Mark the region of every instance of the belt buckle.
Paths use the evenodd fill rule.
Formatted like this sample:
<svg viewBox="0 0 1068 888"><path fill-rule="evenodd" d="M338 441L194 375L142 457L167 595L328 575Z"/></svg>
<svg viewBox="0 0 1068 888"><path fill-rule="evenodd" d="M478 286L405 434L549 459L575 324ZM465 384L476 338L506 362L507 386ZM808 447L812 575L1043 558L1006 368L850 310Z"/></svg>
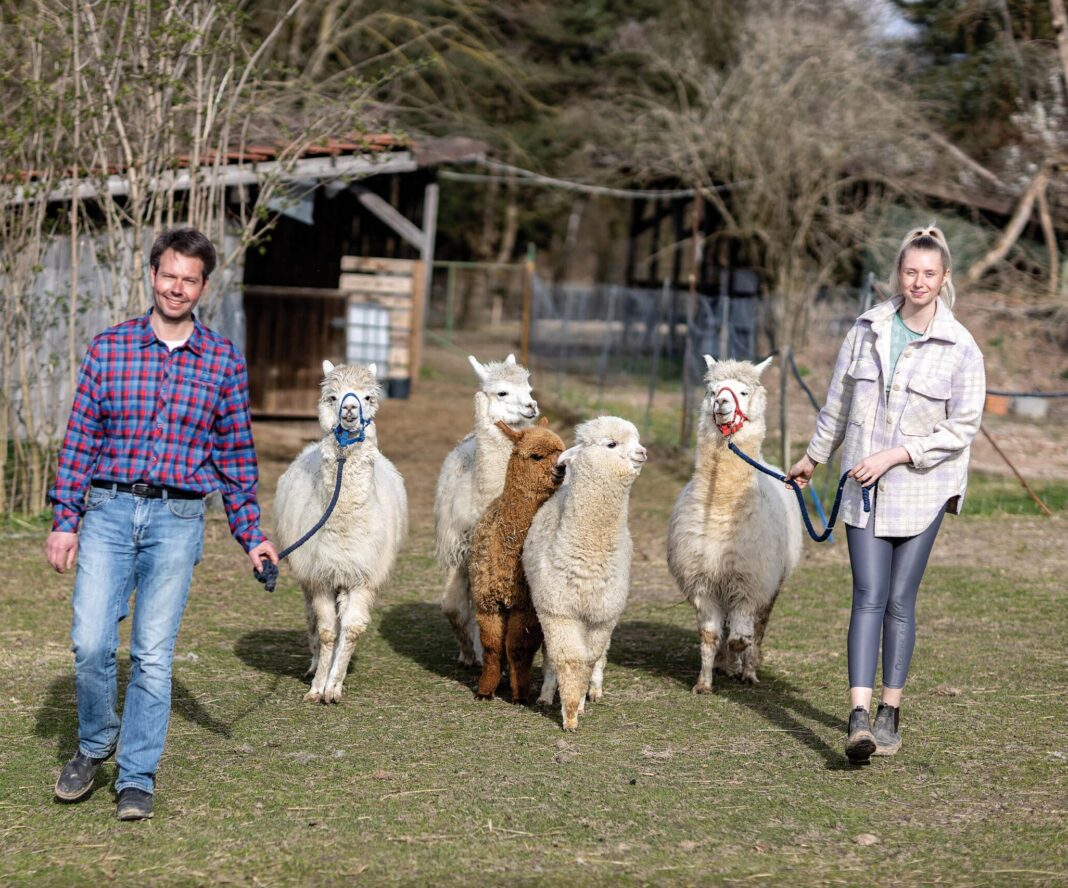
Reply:
<svg viewBox="0 0 1068 888"><path fill-rule="evenodd" d="M131 485L131 493L136 496L145 497L151 496L152 487L148 484L143 482L136 482Z"/></svg>

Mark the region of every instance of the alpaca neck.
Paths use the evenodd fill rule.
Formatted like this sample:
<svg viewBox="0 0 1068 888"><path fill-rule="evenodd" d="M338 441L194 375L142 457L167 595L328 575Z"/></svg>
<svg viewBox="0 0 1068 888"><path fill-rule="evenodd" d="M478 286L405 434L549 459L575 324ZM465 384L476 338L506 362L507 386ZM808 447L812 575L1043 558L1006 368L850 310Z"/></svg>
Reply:
<svg viewBox="0 0 1068 888"><path fill-rule="evenodd" d="M589 552L615 550L621 531L625 532L628 520L629 497L630 485L621 483L619 478L605 478L595 474L585 477L576 477L569 480L561 517L561 526L567 525L585 539L584 545Z"/></svg>
<svg viewBox="0 0 1068 888"><path fill-rule="evenodd" d="M324 502L329 502L335 488L339 461L343 449L345 458L339 501L357 505L364 502L368 499L374 468L374 461L378 452L375 442L370 436L363 443L351 445L345 448L340 448L331 432L324 437L320 445L321 451L320 492L325 498Z"/></svg>
<svg viewBox="0 0 1068 888"><path fill-rule="evenodd" d="M504 488L507 467L513 448L512 442L494 425L476 429L475 438L476 451L475 458L475 483L480 496L487 502L501 494Z"/></svg>
<svg viewBox="0 0 1068 888"><path fill-rule="evenodd" d="M728 440L714 427L703 427L697 448L694 484L699 498L718 511L727 511L745 501L756 484L756 471L728 448ZM763 420L748 423L733 436L734 443L749 456L759 462L763 461L761 450L765 429Z"/></svg>

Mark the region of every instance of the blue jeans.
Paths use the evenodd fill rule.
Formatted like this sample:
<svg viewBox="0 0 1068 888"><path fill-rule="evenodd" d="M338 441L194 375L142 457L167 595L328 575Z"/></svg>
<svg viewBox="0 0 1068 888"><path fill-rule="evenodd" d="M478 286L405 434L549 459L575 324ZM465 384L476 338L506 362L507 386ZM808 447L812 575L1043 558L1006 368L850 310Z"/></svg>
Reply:
<svg viewBox="0 0 1068 888"><path fill-rule="evenodd" d="M81 523L73 599L73 641L80 752L100 759L115 751L118 768L117 791L130 786L153 792L155 772L162 754L169 720L173 651L194 568L203 555L204 500L150 499L108 489L93 488ZM116 652L119 640L118 625L128 615L131 592L137 588L130 643L131 670L121 722L117 713Z"/></svg>

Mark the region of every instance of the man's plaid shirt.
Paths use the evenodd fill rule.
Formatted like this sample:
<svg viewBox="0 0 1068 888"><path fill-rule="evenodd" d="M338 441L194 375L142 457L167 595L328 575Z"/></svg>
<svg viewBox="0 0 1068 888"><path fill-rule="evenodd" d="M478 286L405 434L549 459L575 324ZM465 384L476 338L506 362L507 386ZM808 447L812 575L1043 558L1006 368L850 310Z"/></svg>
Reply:
<svg viewBox="0 0 1068 888"><path fill-rule="evenodd" d="M81 367L65 438L59 457L56 485L48 493L54 507L53 530L76 532L84 510L84 498L92 479L130 483L139 481L204 494L220 489L232 534L247 551L263 541L257 498L257 465L250 422L247 372L244 359L230 341L194 320L194 331L184 345L171 352L157 337L150 324L151 312L108 329L94 337Z"/></svg>

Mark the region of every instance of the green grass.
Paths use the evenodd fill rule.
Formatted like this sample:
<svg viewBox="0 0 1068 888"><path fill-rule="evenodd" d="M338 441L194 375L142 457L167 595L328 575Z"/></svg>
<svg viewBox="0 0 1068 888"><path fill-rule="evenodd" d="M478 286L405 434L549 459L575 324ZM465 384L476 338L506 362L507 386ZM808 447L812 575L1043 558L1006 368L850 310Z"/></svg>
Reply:
<svg viewBox="0 0 1068 888"><path fill-rule="evenodd" d="M974 472L970 474L965 508L970 515L1017 515L1042 514L1040 509L1019 482L1013 477L997 476ZM1029 486L1052 512L1064 512L1068 507L1068 483L1061 481L1040 481L1028 480Z"/></svg>
<svg viewBox="0 0 1068 888"><path fill-rule="evenodd" d="M845 629L848 618L848 568L802 566L775 609L758 687L722 682L715 696L691 696L698 660L690 606L634 600L613 637L604 701L590 708L575 736L561 733L558 712L473 700L474 674L455 665L450 633L433 600L440 580L424 534L407 550L360 646L340 706L302 704L306 656L301 599L285 572L278 593L267 595L251 580L221 522L215 519L179 640L168 748L158 776L157 818L140 825L113 820L113 763L105 765L93 798L74 807L53 804L50 784L75 743L74 695L69 652L69 579L51 574L40 555L40 539L0 537L9 583L0 603L0 837L0 883L7 885L200 885L466 884L473 880L528 885L779 883L824 884L877 880L895 884L1064 884L1068 866L1065 821L1067 743L1062 704L1068 689L1063 582L1017 561L999 569L931 567L923 593L920 640L903 715L904 751L861 770L849 768L842 757ZM634 516L659 515L675 491L666 488ZM864 832L879 837L869 848L854 842Z"/></svg>

